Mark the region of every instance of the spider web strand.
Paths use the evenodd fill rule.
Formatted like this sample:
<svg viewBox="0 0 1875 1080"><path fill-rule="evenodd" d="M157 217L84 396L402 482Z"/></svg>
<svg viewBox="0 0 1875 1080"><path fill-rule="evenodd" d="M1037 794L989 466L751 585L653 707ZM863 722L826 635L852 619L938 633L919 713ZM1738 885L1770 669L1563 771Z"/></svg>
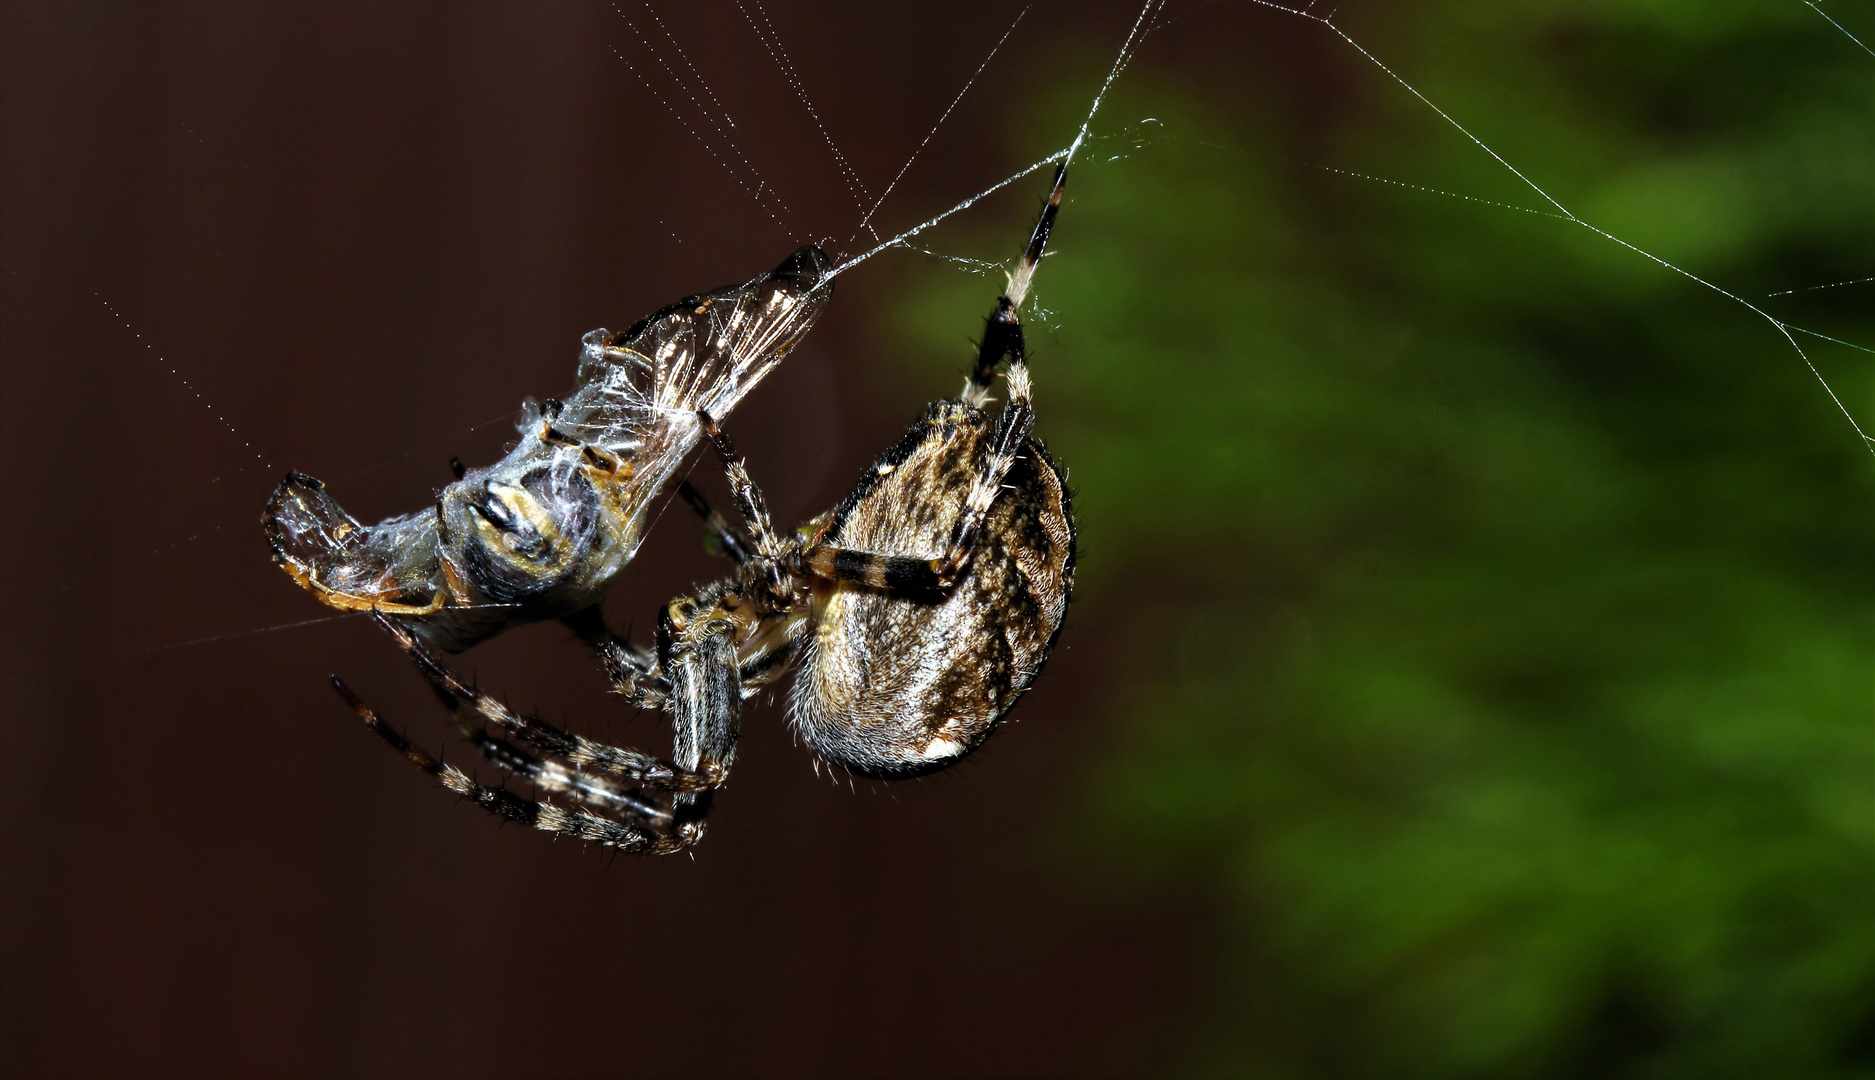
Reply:
<svg viewBox="0 0 1875 1080"><path fill-rule="evenodd" d="M878 233L871 225L871 221L893 190L987 67L997 53L1032 7L1031 5L1022 9L989 53L953 99L921 142L915 149L861 220L858 227L848 239L848 244L855 240L861 231L870 231L874 239L878 239Z"/></svg>
<svg viewBox="0 0 1875 1080"><path fill-rule="evenodd" d="M1875 57L1875 49L1872 49L1825 12L1816 4L1810 0L1805 0L1806 5L1827 21L1846 37L1871 55Z"/></svg>
<svg viewBox="0 0 1875 1080"><path fill-rule="evenodd" d="M1810 333L1776 318L1738 295L1580 218L1423 94L1326 17L1266 0L1248 0L1253 4L1313 21L1326 27L1480 149L1549 203L1566 219L1663 267L1687 278L1737 303L1770 323L1798 355L1848 422L1869 452L1875 455L1875 440L1866 433L1792 334L1793 330Z"/></svg>
<svg viewBox="0 0 1875 1080"><path fill-rule="evenodd" d="M864 186L832 138L806 93L781 41L758 0L752 0L761 17L761 26L739 0L736 6L778 66L797 97L812 119L833 155L837 166L857 209L863 208L865 196Z"/></svg>

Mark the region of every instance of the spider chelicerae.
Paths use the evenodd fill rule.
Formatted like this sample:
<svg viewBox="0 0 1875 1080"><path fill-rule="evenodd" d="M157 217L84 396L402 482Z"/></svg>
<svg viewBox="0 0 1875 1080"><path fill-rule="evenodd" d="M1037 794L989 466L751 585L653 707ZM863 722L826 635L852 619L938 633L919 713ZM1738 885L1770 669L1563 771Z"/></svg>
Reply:
<svg viewBox="0 0 1875 1080"><path fill-rule="evenodd" d="M566 620L596 648L616 688L632 703L669 714L675 748L669 761L587 739L508 708L452 673L403 615L378 613L377 620L408 653L487 761L570 805L535 799L482 783L426 752L392 728L335 675L333 684L373 731L448 788L505 819L635 853L658 854L684 850L702 838L710 805L733 765L743 701L794 669L788 714L801 738L821 759L857 775L890 779L923 775L952 765L983 743L1036 678L1059 633L1073 586L1075 528L1064 473L1031 433L1035 416L1019 309L1046 245L1062 197L1063 166L987 328L973 369L959 397L936 402L870 467L840 505L784 536L773 529L763 495L714 417L701 410L696 421L723 464L745 533L734 528L686 486L682 494L705 518L716 548L736 563L730 576L660 609L654 650L640 649L612 634L592 607ZM993 415L985 408L998 370L1007 361L1008 402Z"/></svg>

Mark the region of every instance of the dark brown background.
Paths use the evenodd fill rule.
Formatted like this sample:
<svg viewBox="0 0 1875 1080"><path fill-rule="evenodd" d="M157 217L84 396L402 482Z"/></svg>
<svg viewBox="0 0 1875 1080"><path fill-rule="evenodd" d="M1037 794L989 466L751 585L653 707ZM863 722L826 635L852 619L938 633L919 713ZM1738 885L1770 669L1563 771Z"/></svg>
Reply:
<svg viewBox="0 0 1875 1080"><path fill-rule="evenodd" d="M679 63L642 7L598 5L7 5L4 10L4 559L4 1066L7 1074L1100 1073L1144 1068L1206 979L1204 917L1172 896L1116 897L1088 861L1041 854L1079 796L1076 766L1104 747L1103 677L1135 635L1118 596L1086 598L1047 677L989 751L948 775L896 787L818 780L772 704L753 710L732 786L695 858L620 860L495 823L445 795L368 737L324 685L335 670L429 746L446 742L442 718L415 675L368 624L327 614L268 564L255 521L261 499L288 466L322 476L366 520L424 504L453 454L481 463L499 453L520 398L565 390L583 330L623 323L686 292L748 277L810 238L844 245L860 215L823 138L734 4L659 11L735 122L736 147L792 212L772 221L676 117L701 118L637 40L644 33ZM879 327L895 276L889 256L843 278L832 313L730 422L786 521L828 506L925 399L951 390L975 326L960 323L955 367L910 380ZM895 173L1016 13L1000 3L917 10L773 4L767 13L809 97L869 194ZM1092 91L1135 13L1127 3L1038 5L885 206L883 227L915 222L1067 142L1068 131L1025 145L1017 112L1041 90L1077 78ZM663 745L655 717L630 718L565 631L547 626L510 635L462 661L513 700L619 741ZM1157 35L1138 71L1229 80L1247 48L1301 62L1222 5ZM658 529L608 604L620 623L716 572L681 513ZM1039 179L969 222L1023 226Z"/></svg>

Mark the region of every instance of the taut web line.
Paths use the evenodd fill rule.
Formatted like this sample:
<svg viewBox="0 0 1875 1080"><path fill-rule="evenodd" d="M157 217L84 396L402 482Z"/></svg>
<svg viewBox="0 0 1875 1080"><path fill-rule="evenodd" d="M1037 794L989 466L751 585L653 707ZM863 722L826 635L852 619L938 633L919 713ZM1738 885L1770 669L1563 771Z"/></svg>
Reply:
<svg viewBox="0 0 1875 1080"><path fill-rule="evenodd" d="M1288 7L1270 0L1247 0L1254 4L1314 21L1326 27L1501 165L1557 210L1565 219L1735 302L1769 322L1796 352L1862 441L1865 449L1875 455L1875 440L1865 432L1795 338L1792 330L1828 340L1835 340L1780 320L1738 295L1579 217L1438 106L1331 21L1332 16L1317 15L1307 10Z"/></svg>
<svg viewBox="0 0 1875 1080"><path fill-rule="evenodd" d="M992 194L1044 168L1057 163L1066 168L1087 138L1092 122L1113 82L1133 58L1148 16L1162 4L1164 0L1147 0L1129 33L1071 144L923 222L908 229L835 267L827 276L827 281L887 249L904 246L903 242L933 227L947 218L971 206ZM1026 286L1026 282L1011 284L1011 296L1020 295L1014 289Z"/></svg>
<svg viewBox="0 0 1875 1080"><path fill-rule="evenodd" d="M982 73L1030 9L1031 5L1022 9L983 61L959 91L918 146L887 185L873 205L865 214L859 225L848 239L849 244L863 230L870 231L876 241L878 233L871 225L871 220L883 203L942 126L952 112Z"/></svg>

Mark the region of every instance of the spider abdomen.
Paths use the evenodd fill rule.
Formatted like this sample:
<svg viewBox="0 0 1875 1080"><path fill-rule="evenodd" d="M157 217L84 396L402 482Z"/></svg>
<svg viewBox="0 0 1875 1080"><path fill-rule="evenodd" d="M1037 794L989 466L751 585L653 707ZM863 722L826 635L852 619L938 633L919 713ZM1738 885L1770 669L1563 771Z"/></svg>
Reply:
<svg viewBox="0 0 1875 1080"><path fill-rule="evenodd" d="M931 772L953 763L983 742L1038 675L1060 628L1073 584L1074 528L1068 494L1059 469L1038 442L1029 439L1004 479L1004 489L989 509L963 573L943 597L916 599L848 580L830 584L817 601L816 628L807 645L790 699L790 717L809 746L828 761L861 776L902 777ZM825 542L866 552L932 558L943 551L985 454L990 453L994 425L982 411L955 401L940 402L879 462L834 515Z"/></svg>

